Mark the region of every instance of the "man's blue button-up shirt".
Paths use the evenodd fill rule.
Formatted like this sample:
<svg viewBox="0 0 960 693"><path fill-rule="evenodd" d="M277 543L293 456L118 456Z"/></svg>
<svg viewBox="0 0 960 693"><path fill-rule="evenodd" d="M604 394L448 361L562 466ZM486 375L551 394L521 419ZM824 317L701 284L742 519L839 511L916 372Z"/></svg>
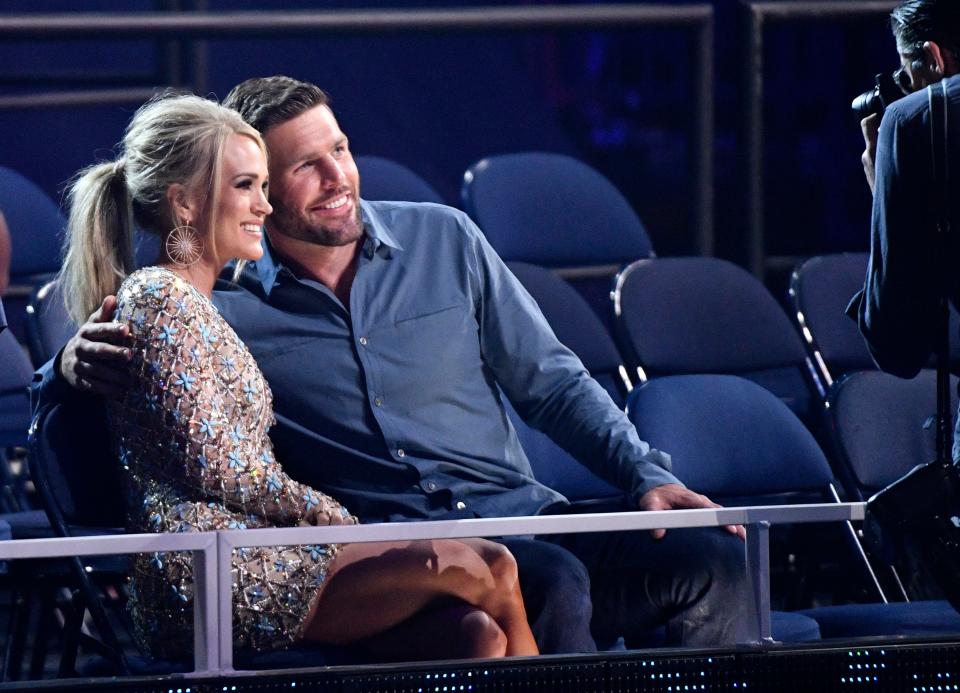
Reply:
<svg viewBox="0 0 960 693"><path fill-rule="evenodd" d="M365 236L347 307L323 284L297 276L270 252L244 272L240 288L214 291L215 303L255 357L273 391L277 425L270 431L278 459L293 477L335 497L364 521L531 515L566 502L561 495L536 481L501 401L504 392L522 416L603 477L637 497L650 488L677 480L668 472L669 458L641 441L631 423L587 372L575 355L558 342L535 303L464 213L440 205L365 201L361 203Z"/></svg>

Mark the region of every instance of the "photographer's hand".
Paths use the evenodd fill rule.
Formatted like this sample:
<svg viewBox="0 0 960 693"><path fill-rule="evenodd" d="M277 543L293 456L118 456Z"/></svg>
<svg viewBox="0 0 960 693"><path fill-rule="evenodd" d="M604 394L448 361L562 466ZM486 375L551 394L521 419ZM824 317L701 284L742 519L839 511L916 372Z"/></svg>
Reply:
<svg viewBox="0 0 960 693"><path fill-rule="evenodd" d="M878 132L881 118L878 114L873 114L861 120L861 129L863 134L865 145L865 149L861 157L861 160L867 182L872 193L874 192L875 182L875 162L877 147Z"/></svg>

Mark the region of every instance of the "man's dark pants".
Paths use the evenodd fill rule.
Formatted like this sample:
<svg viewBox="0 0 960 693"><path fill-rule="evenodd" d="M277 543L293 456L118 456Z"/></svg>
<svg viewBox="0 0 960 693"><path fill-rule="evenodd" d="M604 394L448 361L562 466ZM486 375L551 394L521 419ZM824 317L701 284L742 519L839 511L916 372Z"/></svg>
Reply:
<svg viewBox="0 0 960 693"><path fill-rule="evenodd" d="M658 626L666 625L666 644L700 647L733 645L744 637L743 608L747 594L743 541L718 528L670 530L662 540L654 540L648 532L588 533L552 536L500 538L517 559L525 603L534 634L543 653L591 652L623 636L628 644L644 641Z"/></svg>

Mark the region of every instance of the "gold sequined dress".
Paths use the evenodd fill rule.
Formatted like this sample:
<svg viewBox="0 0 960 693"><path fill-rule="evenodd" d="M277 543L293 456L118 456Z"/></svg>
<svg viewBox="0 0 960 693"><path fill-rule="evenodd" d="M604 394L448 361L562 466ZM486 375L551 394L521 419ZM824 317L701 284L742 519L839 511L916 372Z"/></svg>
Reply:
<svg viewBox="0 0 960 693"><path fill-rule="evenodd" d="M267 432L274 421L271 392L251 354L209 300L178 275L164 268L152 267L136 271L124 281L118 293L118 321L128 324L134 339L133 381L123 401L111 405L111 419L128 492L128 529L135 532L181 532L297 525L307 514L319 511L348 515L337 501L289 478L275 460ZM233 631L235 645L260 650L281 648L299 639L310 607L338 549L336 545L242 548L233 555ZM190 553L138 554L131 576L129 606L141 645L157 657L182 656L192 652L193 586Z"/></svg>

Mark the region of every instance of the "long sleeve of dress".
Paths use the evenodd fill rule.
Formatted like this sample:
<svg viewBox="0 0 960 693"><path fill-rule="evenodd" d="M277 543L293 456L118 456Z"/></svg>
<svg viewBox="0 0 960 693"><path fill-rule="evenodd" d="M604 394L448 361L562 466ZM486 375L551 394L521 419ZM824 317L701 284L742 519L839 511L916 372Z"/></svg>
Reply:
<svg viewBox="0 0 960 693"><path fill-rule="evenodd" d="M210 302L174 273L155 268L136 274L120 289L118 319L129 324L135 343L131 387L124 401L125 416L118 417L121 461L129 468L127 457L136 456L138 470L149 469L149 476L249 515L257 516L276 526L291 525L317 513L347 514L337 501L290 478L275 461L267 430L273 422L270 390L251 356Z"/></svg>

